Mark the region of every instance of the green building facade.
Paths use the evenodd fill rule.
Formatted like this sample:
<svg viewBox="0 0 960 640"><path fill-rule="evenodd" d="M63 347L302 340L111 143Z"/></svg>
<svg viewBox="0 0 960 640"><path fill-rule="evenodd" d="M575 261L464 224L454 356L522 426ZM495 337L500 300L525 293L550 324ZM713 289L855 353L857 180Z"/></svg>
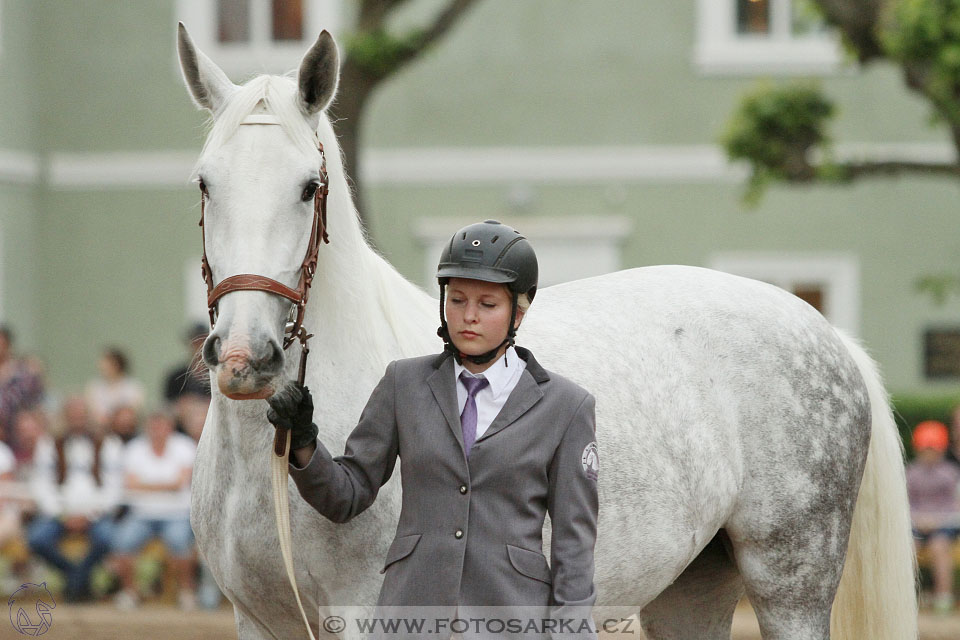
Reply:
<svg viewBox="0 0 960 640"><path fill-rule="evenodd" d="M934 357L949 357L949 332L960 327L960 299L938 304L915 287L922 275L957 271L960 236L955 230L960 184L944 178L871 179L853 185L771 189L755 210L743 206L744 168L727 163L717 141L740 96L760 79L816 78L842 108L832 134L843 154L877 157L953 158L946 131L929 127L927 105L906 90L895 67L878 65L862 71L846 62L835 40L799 19L799 0L769 0L768 23L745 25L736 1L642 2L630 0L481 0L442 42L379 89L365 115L362 162L372 239L405 276L428 288L439 243L461 224L493 216L526 232L541 252L546 284L616 269L668 263L715 267L774 282L817 304L833 322L862 338L885 372L888 388L897 393L953 393L960 377L926 375L925 333L946 331ZM175 57L175 23L184 20L198 44L239 81L257 71L292 69L322 26L345 41L356 5L350 0L303 0L302 42L271 40L271 1L252 0L239 35L226 35L217 12L223 0L0 0L0 317L15 329L21 350L39 354L47 365L50 386L67 393L93 376L100 348L115 343L130 352L134 371L157 401L163 372L185 356L180 333L191 319L203 319L198 195L188 176L203 139L205 114L195 110L182 85ZM423 22L443 2L417 2L396 17L398 28Z"/></svg>

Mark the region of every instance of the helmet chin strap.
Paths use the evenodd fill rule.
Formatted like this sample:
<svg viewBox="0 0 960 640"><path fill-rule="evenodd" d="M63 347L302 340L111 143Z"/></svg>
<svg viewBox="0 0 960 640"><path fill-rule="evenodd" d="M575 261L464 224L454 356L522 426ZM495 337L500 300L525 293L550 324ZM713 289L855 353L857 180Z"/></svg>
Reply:
<svg viewBox="0 0 960 640"><path fill-rule="evenodd" d="M463 353L454 345L450 336L444 313L444 287L441 286L440 299L441 324L436 334L444 340L444 350L452 353L458 364L463 365L463 359L475 364L485 364L495 358L501 347L506 344L512 347L515 343L515 322L518 306L518 294L513 292L511 320L506 338L494 348L484 353L477 355L471 355ZM508 366L505 358L504 360L504 366Z"/></svg>

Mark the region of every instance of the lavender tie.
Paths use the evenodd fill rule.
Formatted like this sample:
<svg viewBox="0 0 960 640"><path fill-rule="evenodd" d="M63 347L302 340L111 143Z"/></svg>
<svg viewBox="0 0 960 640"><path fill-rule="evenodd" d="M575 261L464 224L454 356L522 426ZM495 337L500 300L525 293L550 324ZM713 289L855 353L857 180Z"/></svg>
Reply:
<svg viewBox="0 0 960 640"><path fill-rule="evenodd" d="M459 377L468 394L463 410L460 417L463 434L465 453L469 456L471 448L476 438L477 420L477 408L475 398L476 393L488 385L489 381L483 377L475 377L469 376L466 372L462 372Z"/></svg>

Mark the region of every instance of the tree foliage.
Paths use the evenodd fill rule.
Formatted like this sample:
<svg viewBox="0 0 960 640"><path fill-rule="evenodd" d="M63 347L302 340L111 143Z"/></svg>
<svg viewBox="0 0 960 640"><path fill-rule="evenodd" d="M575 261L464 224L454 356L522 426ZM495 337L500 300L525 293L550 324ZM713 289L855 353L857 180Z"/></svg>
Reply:
<svg viewBox="0 0 960 640"><path fill-rule="evenodd" d="M752 168L745 199L754 204L761 196L765 186L773 182L808 183L819 181L851 181L868 176L914 173L935 174L960 178L960 162L921 162L905 159L839 162L830 148L827 132L830 119L836 112L830 99L816 86L806 83L783 86L765 85L745 96L728 123L723 142L730 159L747 161ZM885 60L900 66L906 86L929 101L936 125L947 127L960 158L960 0L812 0L821 11L826 22L839 30L848 49L861 65Z"/></svg>
<svg viewBox="0 0 960 640"><path fill-rule="evenodd" d="M814 84L778 87L763 85L743 98L741 106L729 123L723 140L730 159L747 161L752 169L747 196L748 201L755 202L769 182L779 180L806 182L822 176L830 165L813 166L809 161L811 151L827 143L826 124L835 111L834 105Z"/></svg>

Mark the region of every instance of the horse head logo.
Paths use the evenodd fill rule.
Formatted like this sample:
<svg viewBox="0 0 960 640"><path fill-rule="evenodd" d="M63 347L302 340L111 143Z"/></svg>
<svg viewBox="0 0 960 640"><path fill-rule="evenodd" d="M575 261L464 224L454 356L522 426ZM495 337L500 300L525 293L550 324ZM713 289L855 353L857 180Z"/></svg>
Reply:
<svg viewBox="0 0 960 640"><path fill-rule="evenodd" d="M595 441L589 443L584 449L581 458L581 462L585 475L592 480L597 480L599 472L599 462L598 449Z"/></svg>
<svg viewBox="0 0 960 640"><path fill-rule="evenodd" d="M45 634L49 629L52 623L52 617L51 610L57 606L44 581L42 584L25 583L16 591L12 594L8 602L10 609L10 620L14 628L23 635L36 637Z"/></svg>

